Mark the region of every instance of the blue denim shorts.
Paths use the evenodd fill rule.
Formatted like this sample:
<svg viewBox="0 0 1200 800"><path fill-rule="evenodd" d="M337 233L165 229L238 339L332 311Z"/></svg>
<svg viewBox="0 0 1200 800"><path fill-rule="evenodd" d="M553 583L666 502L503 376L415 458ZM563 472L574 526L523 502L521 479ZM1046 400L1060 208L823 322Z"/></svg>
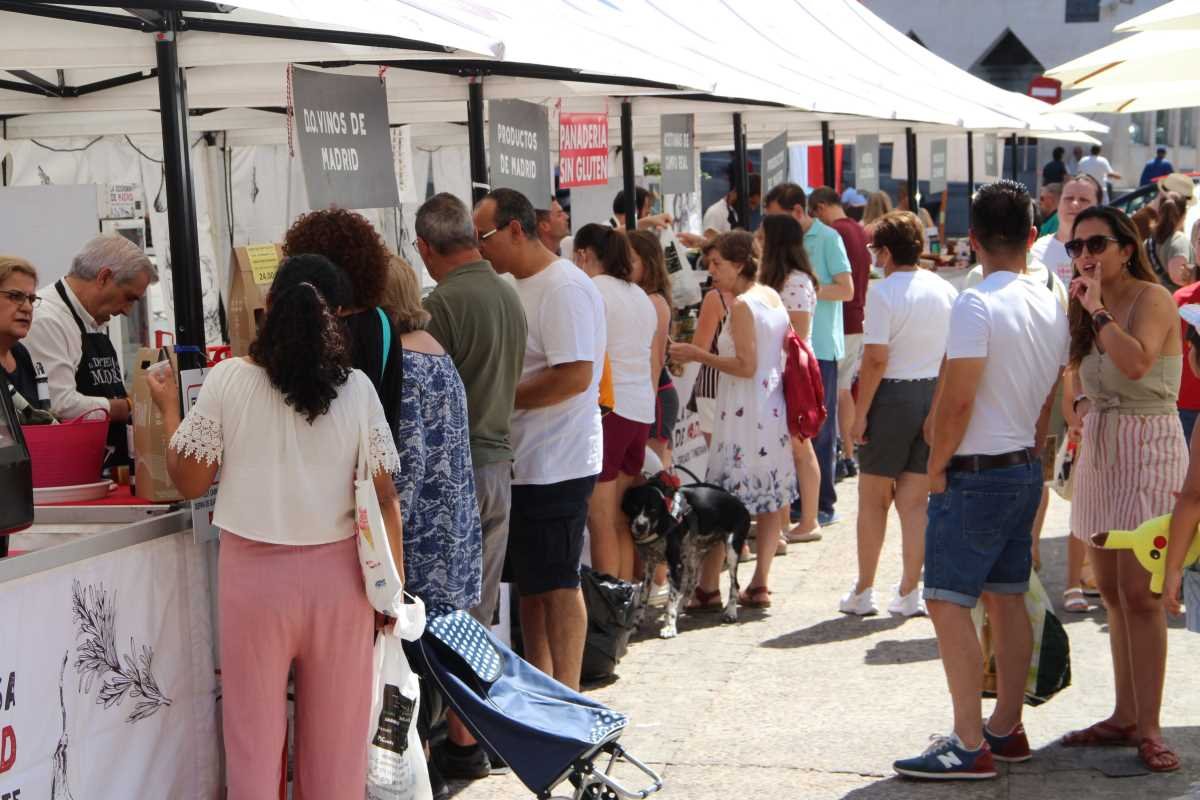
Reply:
<svg viewBox="0 0 1200 800"><path fill-rule="evenodd" d="M979 473L951 472L947 473L947 491L929 497L925 561L925 600L940 600L973 609L983 591L1004 594L1023 594L1028 588L1032 562L1032 529L1042 495L1043 475L1040 460L1031 464L988 470Z"/></svg>

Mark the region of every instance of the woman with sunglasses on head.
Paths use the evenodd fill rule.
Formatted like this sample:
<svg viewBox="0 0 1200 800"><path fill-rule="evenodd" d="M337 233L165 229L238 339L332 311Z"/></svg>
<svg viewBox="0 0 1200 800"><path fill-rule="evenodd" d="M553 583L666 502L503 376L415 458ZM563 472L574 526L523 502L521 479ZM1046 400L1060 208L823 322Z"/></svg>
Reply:
<svg viewBox="0 0 1200 800"><path fill-rule="evenodd" d="M1170 513L1185 476L1189 456L1176 410L1182 364L1180 329L1172 296L1156 280L1130 217L1112 207L1093 207L1078 214L1067 248L1077 273L1070 287L1071 364L1083 393L1073 401L1082 422L1082 446L1075 470L1071 519L1072 534L1090 542L1093 535L1119 529L1131 530L1150 518ZM1166 661L1166 621L1161 598L1151 594L1149 576L1131 551L1091 548L1090 557L1108 614L1116 694L1115 710L1108 718L1063 737L1064 746L1137 746L1140 758L1151 772L1167 772L1179 769L1179 757L1163 742L1159 719Z"/></svg>
<svg viewBox="0 0 1200 800"><path fill-rule="evenodd" d="M7 391L12 387L31 405L37 405L39 399L34 364L30 354L20 342L30 331L35 307L40 304L40 298L36 296L37 270L27 261L16 257L0 255L0 365L3 369L8 386L0 385L0 389Z"/></svg>

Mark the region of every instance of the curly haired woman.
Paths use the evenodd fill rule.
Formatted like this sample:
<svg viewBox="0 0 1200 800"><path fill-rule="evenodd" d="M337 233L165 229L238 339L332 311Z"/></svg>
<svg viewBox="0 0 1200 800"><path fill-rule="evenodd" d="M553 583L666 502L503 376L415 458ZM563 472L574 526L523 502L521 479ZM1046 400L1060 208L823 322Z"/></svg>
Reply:
<svg viewBox="0 0 1200 800"><path fill-rule="evenodd" d="M386 346L398 338L394 326L380 307L384 301L392 256L383 240L368 220L360 214L342 209L312 211L298 218L284 236L283 249L286 255L315 254L323 256L335 264L349 280L351 291L346 306L336 310L349 329L352 367L363 370L377 390L394 437L398 429L402 368L396 348Z"/></svg>

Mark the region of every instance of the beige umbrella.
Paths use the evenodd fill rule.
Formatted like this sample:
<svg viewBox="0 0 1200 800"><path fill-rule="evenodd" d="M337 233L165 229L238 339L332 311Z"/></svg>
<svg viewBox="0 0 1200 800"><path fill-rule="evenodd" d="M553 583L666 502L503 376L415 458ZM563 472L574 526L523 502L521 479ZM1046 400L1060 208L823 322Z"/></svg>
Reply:
<svg viewBox="0 0 1200 800"><path fill-rule="evenodd" d="M1200 0L1174 0L1161 6L1118 25L1114 28L1114 32L1125 33L1144 31L1179 30L1200 30Z"/></svg>
<svg viewBox="0 0 1200 800"><path fill-rule="evenodd" d="M1200 105L1200 80L1181 80L1150 82L1140 85L1132 84L1120 84L1089 89L1066 99L1056 105L1056 109L1078 113L1133 113L1166 109L1191 107Z"/></svg>
<svg viewBox="0 0 1200 800"><path fill-rule="evenodd" d="M1132 84L1139 89L1157 82L1176 80L1178 76L1196 74L1200 69L1200 39L1194 30L1143 31L1046 71L1046 76L1061 80L1064 90L1070 90Z"/></svg>

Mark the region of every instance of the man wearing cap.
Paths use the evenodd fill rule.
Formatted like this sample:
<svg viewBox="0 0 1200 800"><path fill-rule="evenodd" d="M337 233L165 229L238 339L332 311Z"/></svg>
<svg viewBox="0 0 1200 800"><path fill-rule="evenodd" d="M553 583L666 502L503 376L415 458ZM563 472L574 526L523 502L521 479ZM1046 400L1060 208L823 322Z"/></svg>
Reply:
<svg viewBox="0 0 1200 800"><path fill-rule="evenodd" d="M1170 174L1174 171L1174 167L1166 158L1167 151L1165 147L1159 146L1156 151L1156 157L1146 162L1140 177L1139 185L1148 185L1156 179Z"/></svg>

